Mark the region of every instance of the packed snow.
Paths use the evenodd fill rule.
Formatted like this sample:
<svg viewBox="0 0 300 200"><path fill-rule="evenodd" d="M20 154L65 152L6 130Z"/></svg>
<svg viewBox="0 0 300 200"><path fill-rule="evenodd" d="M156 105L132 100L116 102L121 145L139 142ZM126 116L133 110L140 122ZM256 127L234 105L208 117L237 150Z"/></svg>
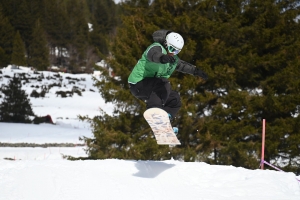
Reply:
<svg viewBox="0 0 300 200"><path fill-rule="evenodd" d="M79 138L83 136L88 137L93 137L89 124L78 120L78 115L93 117L100 114L100 110L112 115L114 106L104 101L93 84L92 76L98 78L97 74L72 75L60 72L65 90L72 88L72 84L68 83L66 77L72 77L81 79L77 86L86 88L81 97L75 93L72 97L62 98L57 96L55 92L63 89L55 87L51 88L44 98L30 98L34 113L39 116L50 115L55 125L45 123L40 125L26 124L0 123L0 142L8 144L25 143L43 144L58 143L62 144L67 143L75 145L67 147L0 147L0 200L80 200L85 199L92 200L97 199L113 200L117 199L128 200L142 199L175 200L189 199L208 200L300 200L300 178L289 172L280 172L273 170L251 170L239 167L210 165L202 162L188 163L176 160L153 161L120 160L116 159L98 160L70 161L63 159L63 155L68 155L76 157L87 157L85 144ZM30 69L22 68L13 70L9 67L2 69L3 77L7 75L11 76L15 73L26 73L36 76ZM34 90L31 86L38 83L31 82L23 85L23 89L29 94ZM43 72L45 76L54 76L55 72ZM38 84L51 84L50 80L46 79ZM7 83L9 79L3 78L2 83Z"/></svg>

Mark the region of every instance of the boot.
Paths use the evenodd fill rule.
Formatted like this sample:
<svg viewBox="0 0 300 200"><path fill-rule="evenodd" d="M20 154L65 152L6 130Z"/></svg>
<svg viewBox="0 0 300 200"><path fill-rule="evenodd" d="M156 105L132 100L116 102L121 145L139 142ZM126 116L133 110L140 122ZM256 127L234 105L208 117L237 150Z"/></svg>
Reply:
<svg viewBox="0 0 300 200"><path fill-rule="evenodd" d="M179 131L178 127L173 127L173 131L175 134L176 135L177 135Z"/></svg>
<svg viewBox="0 0 300 200"><path fill-rule="evenodd" d="M177 127L173 127L173 131L175 134L176 136L178 134L179 130ZM168 115L171 123L172 119L172 118L171 114L168 113Z"/></svg>

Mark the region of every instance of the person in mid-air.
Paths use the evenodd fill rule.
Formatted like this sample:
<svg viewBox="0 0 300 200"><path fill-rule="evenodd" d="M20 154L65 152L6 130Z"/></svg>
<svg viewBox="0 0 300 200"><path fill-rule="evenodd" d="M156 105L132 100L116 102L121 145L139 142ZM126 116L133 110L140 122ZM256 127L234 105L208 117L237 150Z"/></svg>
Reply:
<svg viewBox="0 0 300 200"><path fill-rule="evenodd" d="M180 34L167 30L157 30L153 34L154 43L148 47L133 69L128 79L130 91L136 97L146 102L146 108L160 108L166 111L171 119L175 117L181 106L181 102L179 94L171 89L170 83L168 79L175 70L181 72L201 77L206 81L208 77L207 74L193 65L184 61L179 59L178 54L182 49L184 45L184 40Z"/></svg>

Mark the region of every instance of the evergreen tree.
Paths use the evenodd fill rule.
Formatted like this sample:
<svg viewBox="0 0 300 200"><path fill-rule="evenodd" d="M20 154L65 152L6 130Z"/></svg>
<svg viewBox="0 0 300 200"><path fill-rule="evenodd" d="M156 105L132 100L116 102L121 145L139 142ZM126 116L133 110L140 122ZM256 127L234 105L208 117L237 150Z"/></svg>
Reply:
<svg viewBox="0 0 300 200"><path fill-rule="evenodd" d="M1 56L0 63L0 67L6 67L10 62L12 52L13 44L14 29L10 22L9 22L8 18L3 15L3 10L0 5L0 50L0 58Z"/></svg>
<svg viewBox="0 0 300 200"><path fill-rule="evenodd" d="M18 74L15 74L13 78L11 79L9 83L2 91L5 96L1 104L0 105L0 122L5 122L26 123L31 123L30 116L34 116L34 114L32 110L30 101L28 98L28 96L22 88L21 80L18 76Z"/></svg>
<svg viewBox="0 0 300 200"><path fill-rule="evenodd" d="M0 4L3 9L3 13L7 18L8 16L10 23L16 13L17 8L20 4L20 1L18 0L13 0L9 1L1 0L0 3Z"/></svg>
<svg viewBox="0 0 300 200"><path fill-rule="evenodd" d="M70 38L71 27L68 18L68 13L64 1L53 0L49 0L45 2L45 10L44 15L42 19L45 30L47 34L47 40L49 44L51 60L52 64L60 66L67 66L68 62L64 54L68 46L69 42L72 42Z"/></svg>
<svg viewBox="0 0 300 200"><path fill-rule="evenodd" d="M88 2L94 1L93 2L94 6L91 6L90 9L97 24L101 27L99 31L102 33L106 34L112 31L114 28L116 24L116 7L113 1L109 0L89 0Z"/></svg>
<svg viewBox="0 0 300 200"><path fill-rule="evenodd" d="M269 122L268 126L266 152L268 161L278 158L284 154L294 161L295 156L287 152L291 150L285 139L287 132L292 135L293 121L298 120L292 116L297 110L299 99L297 86L287 90L289 85L298 83L294 81L299 74L299 62L294 53L289 54L289 49L294 49L299 43L297 32L299 25L294 20L298 13L288 8L283 9L281 3L277 4L273 1L252 1L243 12L231 14L228 9L224 10L222 20L214 34L216 39L209 42L204 48L208 58L199 65L208 66L207 71L215 71L210 75L216 80L211 80L208 86L221 93L216 95L216 99L212 115L213 122L207 123L208 130L215 130L212 136L213 140L221 141L216 153L214 162L222 164L232 164L238 166L255 167L255 158L259 155L261 124L263 117ZM256 93L258 87L262 90L261 94ZM247 162L242 160L253 157ZM296 166L294 162L290 166Z"/></svg>
<svg viewBox="0 0 300 200"><path fill-rule="evenodd" d="M113 1L109 0L88 0L87 2L89 10L90 10L91 16L90 20L93 25L93 30L90 34L91 45L92 44L97 48L98 48L103 55L108 55L109 53L108 47L110 38L114 33L115 27L117 26L118 22L118 8Z"/></svg>
<svg viewBox="0 0 300 200"><path fill-rule="evenodd" d="M49 65L49 51L47 45L47 43L44 32L39 20L36 21L35 29L34 29L32 37L33 39L30 45L30 52L31 52L29 60L29 64L39 70L46 70Z"/></svg>
<svg viewBox="0 0 300 200"><path fill-rule="evenodd" d="M25 0L27 1L27 5L30 13L30 20L33 26L34 26L34 21L35 23L36 19L41 19L41 23L42 23L45 9L45 5L46 1L34 0Z"/></svg>
<svg viewBox="0 0 300 200"><path fill-rule="evenodd" d="M14 64L18 66L25 66L26 64L25 51L25 47L23 42L19 33L19 31L17 31L17 32L14 39L13 47L13 51L12 55L11 64Z"/></svg>
<svg viewBox="0 0 300 200"><path fill-rule="evenodd" d="M23 42L24 40L26 51L27 51L27 55L30 56L29 45L31 44L32 36L32 32L34 25L34 20L31 16L30 9L28 6L27 1L22 1L19 3L15 2L14 6L13 4L14 10L13 16L11 16L11 22L15 29L19 31L21 35Z"/></svg>
<svg viewBox="0 0 300 200"><path fill-rule="evenodd" d="M88 45L89 38L88 37L88 24L85 18L84 10L83 8L87 5L82 2L74 2L72 1L67 4L68 13L70 20L71 30L70 35L70 39L71 41L68 50L70 54L70 64L72 68L77 68L86 65L86 61L87 57L86 53Z"/></svg>
<svg viewBox="0 0 300 200"><path fill-rule="evenodd" d="M4 67L7 66L8 62L7 63L8 57L7 55L6 55L4 50L0 47L0 67Z"/></svg>
<svg viewBox="0 0 300 200"><path fill-rule="evenodd" d="M76 0L70 1L50 0L46 1L32 0L25 0L20 2L15 0L9 1L0 1L0 7L3 7L1 13L6 20L5 24L0 19L0 35L3 36L0 40L1 47L5 52L6 55L1 55L3 66L8 65L11 59L13 40L15 30L18 30L25 45L27 60L32 57L30 48L33 38L32 37L36 19L40 19L40 23L45 32L46 39L50 50L50 58L51 64L61 66L78 66L91 65L92 60L98 59L98 55L96 48L100 51L102 55L108 55L108 45L109 39L112 35L116 24L116 4L111 0ZM87 23L93 23L94 32L88 32ZM11 27L13 32L12 33L6 23L13 25ZM2 26L4 31L2 32ZM7 37L11 37L9 40Z"/></svg>

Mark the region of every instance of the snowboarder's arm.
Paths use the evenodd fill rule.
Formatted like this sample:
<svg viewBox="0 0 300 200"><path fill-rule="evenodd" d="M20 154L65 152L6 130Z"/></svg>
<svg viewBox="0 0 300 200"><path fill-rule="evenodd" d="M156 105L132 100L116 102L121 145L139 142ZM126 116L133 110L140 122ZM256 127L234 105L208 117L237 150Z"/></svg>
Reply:
<svg viewBox="0 0 300 200"><path fill-rule="evenodd" d="M157 63L160 63L160 57L164 55L162 52L162 48L159 46L154 46L151 48L150 49L147 54L147 57L149 61Z"/></svg>
<svg viewBox="0 0 300 200"><path fill-rule="evenodd" d="M149 61L157 63L164 63L162 64L169 63L173 63L177 60L171 56L163 54L162 52L162 48L159 46L154 46L150 48L147 54L147 57Z"/></svg>
<svg viewBox="0 0 300 200"><path fill-rule="evenodd" d="M179 59L176 69L176 71L178 71L183 73L192 74L190 75L198 76L204 79L205 80L207 80L208 77L206 73L201 70L196 68L197 67L189 63Z"/></svg>

